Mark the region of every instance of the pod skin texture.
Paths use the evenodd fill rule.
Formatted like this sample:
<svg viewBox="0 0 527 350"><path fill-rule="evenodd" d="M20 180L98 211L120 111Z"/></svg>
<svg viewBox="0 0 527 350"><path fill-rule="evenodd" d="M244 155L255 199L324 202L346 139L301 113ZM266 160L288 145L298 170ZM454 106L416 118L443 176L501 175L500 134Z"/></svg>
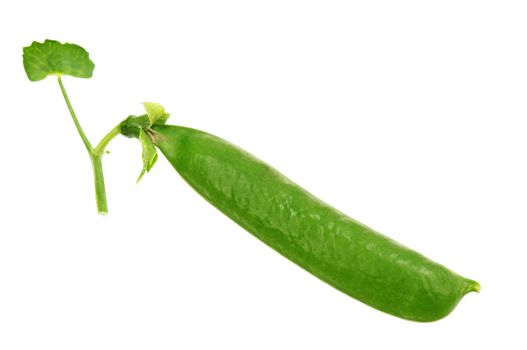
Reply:
<svg viewBox="0 0 527 350"><path fill-rule="evenodd" d="M306 191L273 168L240 148L216 136L194 129L177 126L154 126L154 142L185 181L209 202L230 218L269 246L314 275L346 294L381 311L409 320L424 322L436 321L449 314L466 293L479 290L479 283L460 276L443 266L375 231L333 208Z"/></svg>

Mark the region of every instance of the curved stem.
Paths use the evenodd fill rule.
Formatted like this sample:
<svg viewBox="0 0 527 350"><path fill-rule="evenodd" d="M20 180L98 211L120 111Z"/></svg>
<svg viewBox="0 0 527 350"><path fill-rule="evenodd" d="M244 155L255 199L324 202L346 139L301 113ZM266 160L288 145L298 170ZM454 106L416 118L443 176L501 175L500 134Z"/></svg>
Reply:
<svg viewBox="0 0 527 350"><path fill-rule="evenodd" d="M105 136L103 138L99 143L93 150L94 155L98 156L102 156L107 145L117 136L121 134L121 127L119 123L116 127L115 127Z"/></svg>
<svg viewBox="0 0 527 350"><path fill-rule="evenodd" d="M81 126L77 118L70 101L60 76L58 76L57 78L63 96L66 103L71 116L78 132L88 152L91 153L92 151L92 147Z"/></svg>

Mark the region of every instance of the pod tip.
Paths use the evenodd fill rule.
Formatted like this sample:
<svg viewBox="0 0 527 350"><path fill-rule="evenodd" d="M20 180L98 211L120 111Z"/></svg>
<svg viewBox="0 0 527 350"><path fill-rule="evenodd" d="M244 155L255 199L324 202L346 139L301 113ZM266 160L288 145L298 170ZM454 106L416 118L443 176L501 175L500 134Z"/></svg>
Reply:
<svg viewBox="0 0 527 350"><path fill-rule="evenodd" d="M472 280L468 280L469 283L467 289L467 293L472 292L480 293L481 289L481 285L477 282Z"/></svg>

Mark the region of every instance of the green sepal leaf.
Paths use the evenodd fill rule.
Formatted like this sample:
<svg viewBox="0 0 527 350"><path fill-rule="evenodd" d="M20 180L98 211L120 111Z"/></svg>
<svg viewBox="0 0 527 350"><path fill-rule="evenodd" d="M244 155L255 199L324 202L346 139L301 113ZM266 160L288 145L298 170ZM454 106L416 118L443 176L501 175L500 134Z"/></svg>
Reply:
<svg viewBox="0 0 527 350"><path fill-rule="evenodd" d="M137 182L139 182L145 173L149 172L152 168L157 160L158 157L156 149L153 143L146 133L140 128L139 135L139 139L142 145L143 152L142 153L143 167L138 179Z"/></svg>
<svg viewBox="0 0 527 350"><path fill-rule="evenodd" d="M148 102L144 102L143 105L146 111L148 118L150 122L150 126L155 125L160 125L165 124L171 114L167 113L162 105L158 103Z"/></svg>
<svg viewBox="0 0 527 350"><path fill-rule="evenodd" d="M67 43L63 44L54 40L46 40L42 43L34 42L29 46L23 48L23 66L30 81L37 81L45 79L49 75L68 75L80 78L91 78L95 65L90 59L87 51L81 47L75 44Z"/></svg>
<svg viewBox="0 0 527 350"><path fill-rule="evenodd" d="M121 122L120 126L122 135L130 138L139 138L139 130L143 129L144 130L148 130L150 127L150 121L146 115L138 116L131 115Z"/></svg>

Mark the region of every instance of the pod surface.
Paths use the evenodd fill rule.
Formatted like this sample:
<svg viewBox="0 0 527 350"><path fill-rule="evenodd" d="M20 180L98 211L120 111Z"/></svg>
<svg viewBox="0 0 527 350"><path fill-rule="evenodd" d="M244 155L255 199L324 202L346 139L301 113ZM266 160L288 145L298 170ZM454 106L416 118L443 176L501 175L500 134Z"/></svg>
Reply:
<svg viewBox="0 0 527 350"><path fill-rule="evenodd" d="M152 127L155 132L154 142L184 180L209 202L230 218L276 251L327 283L348 295L381 311L409 320L428 322L443 318L451 312L466 293L479 290L479 283L462 277L443 266L377 232L342 213L317 198L262 161L236 146L218 137L199 130L177 126L164 125Z"/></svg>

